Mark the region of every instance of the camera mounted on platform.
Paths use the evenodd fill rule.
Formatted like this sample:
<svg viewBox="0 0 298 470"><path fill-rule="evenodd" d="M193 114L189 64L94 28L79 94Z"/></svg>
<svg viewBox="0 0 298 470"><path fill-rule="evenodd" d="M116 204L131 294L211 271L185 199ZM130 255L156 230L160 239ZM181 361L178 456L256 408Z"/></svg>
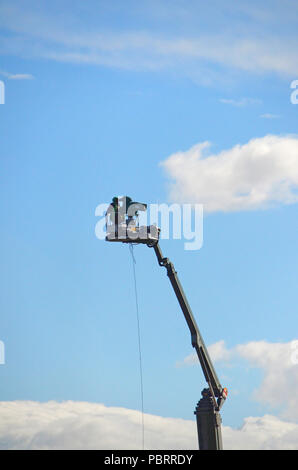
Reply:
<svg viewBox="0 0 298 470"><path fill-rule="evenodd" d="M139 211L147 211L147 204L134 201L129 196L121 196L117 197L113 197L112 201L107 210L106 215L106 240L111 242L134 243L140 243L150 245L158 242L160 230L156 225L144 226L145 225L139 226Z"/></svg>

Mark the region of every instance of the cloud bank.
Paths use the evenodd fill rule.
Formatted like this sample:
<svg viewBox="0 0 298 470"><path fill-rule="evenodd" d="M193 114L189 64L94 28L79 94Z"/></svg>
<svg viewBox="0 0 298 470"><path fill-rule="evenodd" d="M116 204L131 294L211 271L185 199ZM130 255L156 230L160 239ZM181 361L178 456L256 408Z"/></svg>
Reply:
<svg viewBox="0 0 298 470"><path fill-rule="evenodd" d="M101 449L108 450L141 449L141 415L139 411L129 409L113 407L107 407L102 404L93 403L68 401L60 403L54 401L43 403L28 401L15 401L11 402L0 402L0 449L33 450L76 450ZM273 416L266 415L262 417L252 417L246 418L242 427L236 430L223 425L223 434L224 448L233 450L252 449L298 449L298 424L283 421ZM145 414L145 448L152 450L198 450L197 434L195 421L172 418L167 418Z"/></svg>
<svg viewBox="0 0 298 470"><path fill-rule="evenodd" d="M204 212L252 210L267 208L277 204L292 204L298 202L298 136L282 136L268 135L264 137L251 139L247 144L238 145L215 154L207 154L207 149L211 148L209 142L199 143L188 150L175 153L170 156L161 164L170 180L169 197L171 201L181 203L197 203L204 204Z"/></svg>
<svg viewBox="0 0 298 470"><path fill-rule="evenodd" d="M118 407L109 407L101 403L97 403L66 401L62 402L51 401L43 403L32 401L1 401L0 406L0 450L11 449L55 450L60 449L100 449L107 450L142 449L142 416L141 411ZM242 358L250 367L262 369L263 377L254 398L268 405L283 407L279 417L268 414L261 416L250 416L244 419L242 427L238 428L222 425L224 450L298 450L298 417L295 391L298 387L298 339L285 343L270 343L266 341L253 341L228 348L223 340L208 347L212 361L233 367L233 361ZM168 417L163 417L144 413L144 432L145 450L194 450L198 448L196 424L195 419L190 420ZM179 366L197 364L197 357L191 354L181 362Z"/></svg>
<svg viewBox="0 0 298 470"><path fill-rule="evenodd" d="M13 402L0 402L0 448L5 449L136 449L142 449L141 428L141 413L135 410L106 406L98 403L78 402L68 401L60 403L53 401L43 403L28 401L15 401ZM166 418L145 414L145 438L148 448L156 449L176 447L180 449L196 447L195 423L180 419Z"/></svg>

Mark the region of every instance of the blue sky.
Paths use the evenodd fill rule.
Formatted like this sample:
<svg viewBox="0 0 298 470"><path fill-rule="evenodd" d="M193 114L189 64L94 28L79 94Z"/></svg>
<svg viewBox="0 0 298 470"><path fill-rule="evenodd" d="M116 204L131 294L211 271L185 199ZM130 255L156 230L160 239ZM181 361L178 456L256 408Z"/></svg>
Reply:
<svg viewBox="0 0 298 470"><path fill-rule="evenodd" d="M243 2L145 1L26 2L2 0L0 7L0 77L5 87L5 104L0 106L1 158L1 307L0 340L5 344L5 364L0 365L1 384L0 401L63 402L67 400L140 410L140 382L132 265L128 246L105 243L95 237L95 210L99 203L108 203L114 195L127 194L136 200L149 203L204 203L204 246L198 251L184 251L184 240L162 240L162 249L175 265L207 346L220 345L222 354L214 356L216 370L230 394L222 412L224 425L237 429L247 417L273 416L282 423L297 423L289 392L285 399L275 393L279 375L284 385L297 383L297 367L288 367L280 358L288 359L291 342L297 339L297 266L298 106L291 102L291 82L298 79L297 54L297 5L293 1ZM142 345L145 413L191 421L204 381L198 365L180 365L192 352L189 333L164 270L157 265L153 250L140 246L135 248ZM194 154L202 163L189 170L189 153L201 142L210 142L205 156ZM177 165L177 152L183 160Z"/></svg>

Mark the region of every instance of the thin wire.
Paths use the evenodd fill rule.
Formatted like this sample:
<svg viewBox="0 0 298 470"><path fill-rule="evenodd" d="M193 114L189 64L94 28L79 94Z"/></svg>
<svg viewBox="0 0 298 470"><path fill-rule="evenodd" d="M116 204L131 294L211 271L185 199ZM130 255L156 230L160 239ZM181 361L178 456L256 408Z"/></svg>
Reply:
<svg viewBox="0 0 298 470"><path fill-rule="evenodd" d="M142 424L142 448L144 451L144 404L143 383L143 375L142 364L141 341L141 336L140 329L139 312L138 295L137 291L136 272L135 266L136 262L134 255L133 248L133 244L129 244L129 247L132 258L133 271L134 281L135 296L136 308L137 326L138 338L139 360L140 379L141 397Z"/></svg>

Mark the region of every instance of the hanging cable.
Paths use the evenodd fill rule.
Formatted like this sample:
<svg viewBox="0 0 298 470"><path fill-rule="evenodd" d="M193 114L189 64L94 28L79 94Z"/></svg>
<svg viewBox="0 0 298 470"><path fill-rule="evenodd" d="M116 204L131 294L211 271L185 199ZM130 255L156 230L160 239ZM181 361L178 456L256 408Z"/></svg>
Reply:
<svg viewBox="0 0 298 470"><path fill-rule="evenodd" d="M133 271L134 281L135 299L136 307L137 327L138 339L139 361L140 380L141 398L141 402L142 424L142 448L144 451L144 410L143 387L143 377L142 364L141 341L140 325L139 314L138 296L137 292L136 271L135 267L136 261L134 255L133 248L133 244L131 243L130 242L129 247L132 259Z"/></svg>

